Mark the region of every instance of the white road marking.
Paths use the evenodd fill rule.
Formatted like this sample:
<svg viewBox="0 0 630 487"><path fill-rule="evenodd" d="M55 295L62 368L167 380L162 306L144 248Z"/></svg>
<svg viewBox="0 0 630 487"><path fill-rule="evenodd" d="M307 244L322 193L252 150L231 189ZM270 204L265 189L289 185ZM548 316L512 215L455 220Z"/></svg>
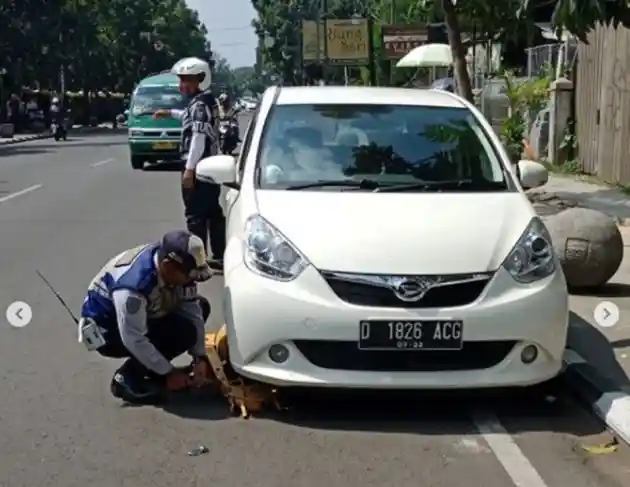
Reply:
<svg viewBox="0 0 630 487"><path fill-rule="evenodd" d="M606 423L610 427L626 442L630 442L630 396L622 391L617 391L615 392L605 392L597 401L594 406L596 410Z"/></svg>
<svg viewBox="0 0 630 487"><path fill-rule="evenodd" d="M3 203L10 200L22 195L26 194L41 188L44 185L40 184L38 184L26 188L16 192L0 197L0 203Z"/></svg>
<svg viewBox="0 0 630 487"><path fill-rule="evenodd" d="M94 168L97 167L113 162L115 159L111 158L109 159L108 159L96 162L90 165L90 166Z"/></svg>
<svg viewBox="0 0 630 487"><path fill-rule="evenodd" d="M483 414L473 414L473 421L477 429L486 442L513 482L516 487L548 487L537 471L523 453L512 437L506 430L496 416L492 414L485 413Z"/></svg>

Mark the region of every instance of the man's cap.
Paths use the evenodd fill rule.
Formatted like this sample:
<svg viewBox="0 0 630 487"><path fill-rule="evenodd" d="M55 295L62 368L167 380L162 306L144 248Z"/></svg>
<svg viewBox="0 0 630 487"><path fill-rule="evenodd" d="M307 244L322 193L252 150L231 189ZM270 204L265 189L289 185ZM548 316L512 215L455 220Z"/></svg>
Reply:
<svg viewBox="0 0 630 487"><path fill-rule="evenodd" d="M159 254L160 259L167 259L177 264L187 274L197 280L197 276L204 275L210 272L207 261L207 257L203 242L200 238L192 234L186 230L175 230L167 233L163 236L160 243Z"/></svg>

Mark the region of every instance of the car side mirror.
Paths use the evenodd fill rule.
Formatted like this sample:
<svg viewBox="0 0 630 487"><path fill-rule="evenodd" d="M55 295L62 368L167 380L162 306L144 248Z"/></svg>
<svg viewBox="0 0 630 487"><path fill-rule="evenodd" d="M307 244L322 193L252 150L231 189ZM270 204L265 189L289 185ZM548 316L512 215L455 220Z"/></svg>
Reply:
<svg viewBox="0 0 630 487"><path fill-rule="evenodd" d="M523 189L527 190L539 187L544 185L548 182L549 176L549 172L545 166L537 162L529 160L521 160L518 164L518 171L520 175L520 182Z"/></svg>
<svg viewBox="0 0 630 487"><path fill-rule="evenodd" d="M239 189L240 185L236 180L236 173L237 163L235 158L230 155L216 155L201 160L196 167L196 175L199 180L222 185L234 189Z"/></svg>

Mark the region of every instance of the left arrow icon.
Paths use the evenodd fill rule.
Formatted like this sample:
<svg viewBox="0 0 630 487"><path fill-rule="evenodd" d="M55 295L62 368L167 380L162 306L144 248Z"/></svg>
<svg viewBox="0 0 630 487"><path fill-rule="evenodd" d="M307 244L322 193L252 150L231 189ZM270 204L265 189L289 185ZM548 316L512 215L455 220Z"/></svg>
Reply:
<svg viewBox="0 0 630 487"><path fill-rule="evenodd" d="M5 315L7 320L11 326L16 328L20 328L24 327L30 323L32 319L32 309L26 302L17 301L12 303L7 307Z"/></svg>

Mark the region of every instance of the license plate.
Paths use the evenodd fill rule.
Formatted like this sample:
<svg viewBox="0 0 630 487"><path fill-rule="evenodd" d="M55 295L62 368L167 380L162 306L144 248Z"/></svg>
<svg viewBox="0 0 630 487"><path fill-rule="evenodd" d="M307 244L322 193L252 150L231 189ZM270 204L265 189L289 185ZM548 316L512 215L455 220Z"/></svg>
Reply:
<svg viewBox="0 0 630 487"><path fill-rule="evenodd" d="M463 322L459 320L421 320L409 321L387 320L364 320L359 323L359 349L366 350L445 350L460 350L463 345Z"/></svg>
<svg viewBox="0 0 630 487"><path fill-rule="evenodd" d="M172 149L176 147L176 144L171 142L160 142L153 144L152 148L161 150L168 149Z"/></svg>

